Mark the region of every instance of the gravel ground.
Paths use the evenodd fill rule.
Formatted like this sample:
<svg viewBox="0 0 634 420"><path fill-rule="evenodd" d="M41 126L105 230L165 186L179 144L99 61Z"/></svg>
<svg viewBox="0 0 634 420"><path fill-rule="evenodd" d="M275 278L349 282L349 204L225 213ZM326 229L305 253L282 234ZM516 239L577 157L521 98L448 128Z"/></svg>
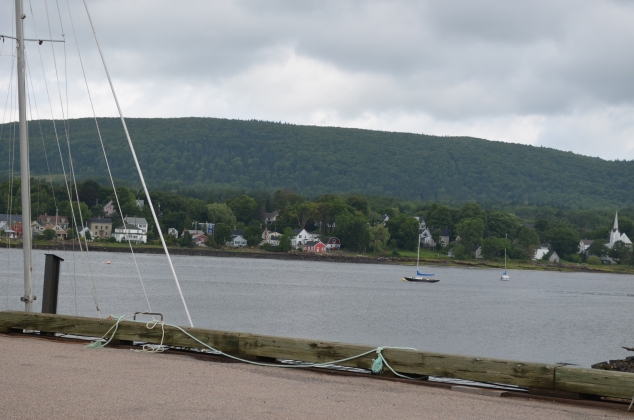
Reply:
<svg viewBox="0 0 634 420"><path fill-rule="evenodd" d="M509 419L587 419L634 418L632 414L611 410L513 398L500 398L459 393L443 389L411 385L368 378L334 376L298 370L259 367L250 365L212 363L174 355L138 353L119 349L88 349L82 345L0 335L0 419L82 419L86 418L145 419L336 419Z"/></svg>

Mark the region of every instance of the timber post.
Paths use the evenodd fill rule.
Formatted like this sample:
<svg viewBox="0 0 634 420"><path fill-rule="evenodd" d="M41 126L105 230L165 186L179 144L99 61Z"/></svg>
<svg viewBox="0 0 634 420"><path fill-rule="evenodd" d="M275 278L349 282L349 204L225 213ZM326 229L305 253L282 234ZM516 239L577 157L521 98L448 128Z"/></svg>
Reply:
<svg viewBox="0 0 634 420"><path fill-rule="evenodd" d="M57 313L57 309L59 286L60 269L61 261L65 261L62 258L53 254L46 254L43 289L42 308L42 313L55 314Z"/></svg>

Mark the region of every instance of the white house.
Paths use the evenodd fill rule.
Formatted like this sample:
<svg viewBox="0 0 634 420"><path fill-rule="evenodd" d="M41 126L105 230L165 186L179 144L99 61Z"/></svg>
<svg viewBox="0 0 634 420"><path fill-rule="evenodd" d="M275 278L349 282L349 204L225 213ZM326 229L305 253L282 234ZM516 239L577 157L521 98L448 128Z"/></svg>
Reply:
<svg viewBox="0 0 634 420"><path fill-rule="evenodd" d="M133 216L129 216L124 219L125 224L128 224L133 225L141 230L143 234L147 235L148 225L147 219L140 217Z"/></svg>
<svg viewBox="0 0 634 420"><path fill-rule="evenodd" d="M179 234L178 230L175 228L168 228L168 232L166 233L170 236L174 236L172 237L178 238Z"/></svg>
<svg viewBox="0 0 634 420"><path fill-rule="evenodd" d="M415 217L419 222L419 239L420 243L423 247L427 247L432 248L436 246L436 242L433 239L430 231L427 227L425 222L423 218Z"/></svg>
<svg viewBox="0 0 634 420"><path fill-rule="evenodd" d="M476 259L480 259L484 258L482 254L482 247L480 246L476 249L475 253L475 257Z"/></svg>
<svg viewBox="0 0 634 420"><path fill-rule="evenodd" d="M294 229L293 232L295 235L291 240L291 244L293 248L297 249L303 246L306 242L319 240L319 235L309 232L304 229Z"/></svg>
<svg viewBox="0 0 634 420"><path fill-rule="evenodd" d="M276 210L270 213L264 213L264 217L266 225L267 224L271 224L276 221L280 211L278 210Z"/></svg>
<svg viewBox="0 0 634 420"><path fill-rule="evenodd" d="M31 224L31 228L32 234L33 236L42 234L44 230L44 226L43 226L36 221L33 221ZM2 224L4 222L0 222L0 227ZM0 228L1 231L1 226Z"/></svg>
<svg viewBox="0 0 634 420"><path fill-rule="evenodd" d="M232 240L226 242L226 246L237 247L246 247L247 245L247 240L241 235L232 235Z"/></svg>
<svg viewBox="0 0 634 420"><path fill-rule="evenodd" d="M147 234L140 228L134 225L130 224L125 224L125 225L115 228L113 237L114 236L117 241L127 241L139 243L147 243Z"/></svg>
<svg viewBox="0 0 634 420"><path fill-rule="evenodd" d="M582 239L579 244L579 254L587 252L588 248L591 246L594 241L595 240Z"/></svg>
<svg viewBox="0 0 634 420"><path fill-rule="evenodd" d="M272 232L268 231L268 228L265 228L264 232L262 234L262 239L261 245L268 243L272 246L279 246L279 243L282 235L280 233L276 232Z"/></svg>
<svg viewBox="0 0 634 420"><path fill-rule="evenodd" d="M545 254L546 256L550 251L549 247L546 245L540 245L540 247L535 249L535 254L534 252L533 260L541 260Z"/></svg>
<svg viewBox="0 0 634 420"><path fill-rule="evenodd" d="M620 233L618 227L618 211L615 215L615 219L614 224L609 237L609 242L605 245L610 249L612 249L614 245L617 241L621 241L626 244L632 244L631 240L628 237L625 233Z"/></svg>
<svg viewBox="0 0 634 420"><path fill-rule="evenodd" d="M385 214L384 214L379 217L382 224L384 225L388 222L390 218L389 215Z"/></svg>
<svg viewBox="0 0 634 420"><path fill-rule="evenodd" d="M112 200L111 200L103 206L103 212L106 216L110 216L114 214L115 212L115 208Z"/></svg>
<svg viewBox="0 0 634 420"><path fill-rule="evenodd" d="M89 232L91 236L91 240L92 238L92 233L90 228L86 226L77 233L83 238L85 237L87 231L88 232Z"/></svg>
<svg viewBox="0 0 634 420"><path fill-rule="evenodd" d="M450 236L448 230L445 228L431 228L430 233L430 234L440 230L440 241L439 245L443 246L443 247L447 246L450 242Z"/></svg>
<svg viewBox="0 0 634 420"><path fill-rule="evenodd" d="M560 262L560 258L555 250L549 258L550 263L551 262L558 263Z"/></svg>
<svg viewBox="0 0 634 420"><path fill-rule="evenodd" d="M11 229L11 227L4 221L0 221L0 232L3 232L3 236L13 239L17 237L17 235L15 231Z"/></svg>

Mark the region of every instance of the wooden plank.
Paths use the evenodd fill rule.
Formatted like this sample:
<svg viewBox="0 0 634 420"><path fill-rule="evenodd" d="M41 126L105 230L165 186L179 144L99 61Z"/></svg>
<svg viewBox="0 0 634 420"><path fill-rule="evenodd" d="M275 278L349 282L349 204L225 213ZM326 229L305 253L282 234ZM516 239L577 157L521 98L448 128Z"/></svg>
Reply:
<svg viewBox="0 0 634 420"><path fill-rule="evenodd" d="M555 365L475 357L426 352L385 349L384 355L394 369L400 372L409 372L424 375L462 379L493 383L509 384L521 386L531 386L543 388L553 388L553 382Z"/></svg>
<svg viewBox="0 0 634 420"><path fill-rule="evenodd" d="M0 327L21 328L49 332L56 332L73 335L93 337L101 337L117 322L112 319L102 319L61 315L9 311L0 313ZM162 333L161 327L157 326L152 329L148 329L145 322L124 321L120 323L114 338L119 340L140 341L156 344L161 343ZM205 343L228 353L236 354L238 350L238 334L234 333L194 328L183 328ZM163 344L173 346L193 348L203 348L203 346L196 342L181 331L175 328L166 326Z"/></svg>
<svg viewBox="0 0 634 420"><path fill-rule="evenodd" d="M392 368L400 373L414 375L424 375L463 379L478 381L545 388L553 388L554 369L556 365L552 365L454 355L385 348L382 353ZM249 334L240 337L240 354L247 354L290 359L318 363L347 358L376 348L377 347L330 342L317 342L313 340L278 337ZM369 369L376 354L371 354L339 364L346 366Z"/></svg>
<svg viewBox="0 0 634 420"><path fill-rule="evenodd" d="M413 375L425 375L464 379L478 381L544 388L554 388L554 373L555 365L551 365L453 355L387 348L383 352L384 357L396 372ZM370 346L280 337L190 328L183 328L199 339L224 352L240 356L255 357L253 356L287 359L317 363L324 363L351 357L377 348ZM17 312L0 312L0 327L13 327L86 336L103 336L116 321L71 316ZM115 339L159 343L161 338L161 330L159 326L149 331L144 323L127 321L120 323ZM198 348L203 347L174 327L166 327L164 344L174 346ZM337 364L345 366L370 369L377 353L373 352L368 355Z"/></svg>
<svg viewBox="0 0 634 420"><path fill-rule="evenodd" d="M634 373L612 371L565 366L556 368L555 377L555 389L560 390L578 393L630 399L634 396Z"/></svg>

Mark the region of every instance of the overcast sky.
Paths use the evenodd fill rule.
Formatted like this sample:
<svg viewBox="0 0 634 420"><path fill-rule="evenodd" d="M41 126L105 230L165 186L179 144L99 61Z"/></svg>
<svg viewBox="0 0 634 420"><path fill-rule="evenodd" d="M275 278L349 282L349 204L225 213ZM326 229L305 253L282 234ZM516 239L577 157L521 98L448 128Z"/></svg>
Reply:
<svg viewBox="0 0 634 420"><path fill-rule="evenodd" d="M488 139L545 146L608 159L634 159L634 1L621 0L344 1L300 1L294 0L244 1L87 0L126 117L175 117L194 116L281 121L299 124L352 127L443 135L466 135ZM68 0L98 116L117 115L81 1ZM39 55L40 49L55 118L62 118L51 45L30 43L27 53L40 118L51 118ZM58 0L66 42L70 118L91 115L66 1ZM26 37L48 38L45 0L25 1ZM8 39L0 48L0 111L4 110L10 80L12 44ZM13 0L0 0L0 34L13 34ZM47 0L53 38L60 38L62 31L55 0ZM56 43L55 51L61 90L65 96L64 48Z"/></svg>

